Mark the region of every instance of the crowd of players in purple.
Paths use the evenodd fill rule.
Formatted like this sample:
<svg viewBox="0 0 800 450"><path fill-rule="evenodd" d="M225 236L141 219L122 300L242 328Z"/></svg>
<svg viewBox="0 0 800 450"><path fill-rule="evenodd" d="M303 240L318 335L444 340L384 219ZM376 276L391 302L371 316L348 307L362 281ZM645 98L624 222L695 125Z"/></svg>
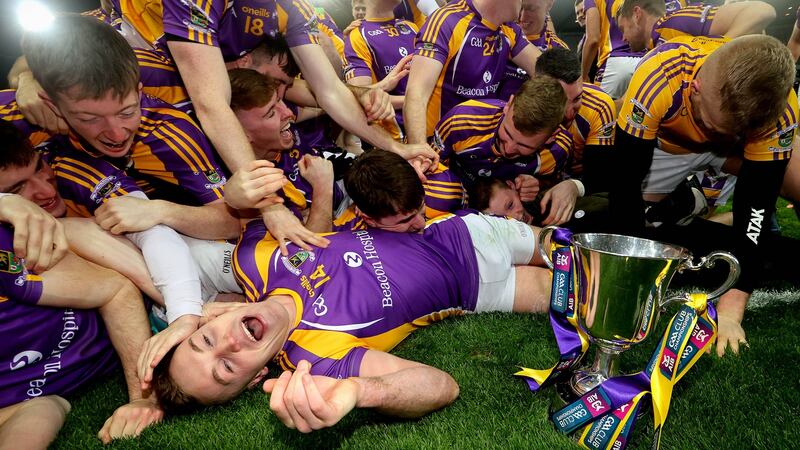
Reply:
<svg viewBox="0 0 800 450"><path fill-rule="evenodd" d="M304 432L332 426L355 407L406 418L421 416L456 401L460 389L452 376L439 369L392 355L390 350L416 329L452 316L490 311L542 313L549 309L550 275L536 249L540 226L638 235L684 245L697 254L720 248L734 252L742 264L742 278L719 302L718 356L747 345L742 321L749 296L763 281L765 264L774 278L787 277L773 249L793 249L797 242L769 231L778 196L800 202L800 171L790 156L797 145L798 101L793 85L800 48L800 9L788 44L763 34L777 13L762 0L698 5L680 0L576 0L576 21L587 30L576 51L559 38L549 14L555 0L352 0L354 21L341 31L326 12L305 0L102 0L95 11L58 15L51 27L22 35L23 54L8 75L12 89L0 91L0 331L0 447L44 448L55 439L71 408L65 397L122 369L130 401L116 409L97 434L103 442L136 435L168 414L228 401L247 388L260 387L269 395L271 411L288 427ZM732 215L713 214L734 193Z"/></svg>

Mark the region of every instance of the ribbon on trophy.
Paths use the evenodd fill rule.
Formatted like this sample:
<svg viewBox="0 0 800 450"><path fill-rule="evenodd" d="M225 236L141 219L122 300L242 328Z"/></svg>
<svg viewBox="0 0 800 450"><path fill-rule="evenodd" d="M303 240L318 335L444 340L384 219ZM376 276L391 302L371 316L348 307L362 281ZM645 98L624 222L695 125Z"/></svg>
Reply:
<svg viewBox="0 0 800 450"><path fill-rule="evenodd" d="M551 259L553 263L553 271L550 306L549 311L550 321L560 353L559 362L549 369L541 370L523 368L514 375L524 377L531 391L536 392L560 378L562 374L569 373L581 360L589 347L589 339L586 333L578 326L576 314L576 283L574 266L575 260L570 241L572 233L564 228L558 228L553 233L551 239Z"/></svg>
<svg viewBox="0 0 800 450"><path fill-rule="evenodd" d="M699 359L713 341L716 334L716 310L705 294L692 294L671 320L667 329L644 371L631 375L619 376L609 379L577 400L550 416L557 429L566 434L583 427L579 443L582 447L592 449L611 449L620 450L626 447L629 435L634 426L642 400L650 393L652 400L655 436L652 449L660 446L660 435L668 414L673 387Z"/></svg>

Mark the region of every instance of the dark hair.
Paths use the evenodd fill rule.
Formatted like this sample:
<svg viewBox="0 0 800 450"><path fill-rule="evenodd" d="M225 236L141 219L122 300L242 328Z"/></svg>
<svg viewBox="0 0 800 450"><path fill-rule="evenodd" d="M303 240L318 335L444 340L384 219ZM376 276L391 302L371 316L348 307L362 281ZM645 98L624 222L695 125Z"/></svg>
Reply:
<svg viewBox="0 0 800 450"><path fill-rule="evenodd" d="M581 78L581 66L576 54L566 48L554 47L543 52L536 61L536 72L549 76L566 83L571 84Z"/></svg>
<svg viewBox="0 0 800 450"><path fill-rule="evenodd" d="M73 14L58 14L49 30L26 32L23 37L22 48L31 72L47 94L54 100L71 89L77 88L77 92L71 93L79 99L99 99L111 92L117 99L121 99L138 88L140 77L139 67L133 50L121 34L108 25L94 18Z"/></svg>
<svg viewBox="0 0 800 450"><path fill-rule="evenodd" d="M0 169L27 167L32 161L36 153L26 137L11 123L4 120L0 120Z"/></svg>
<svg viewBox="0 0 800 450"><path fill-rule="evenodd" d="M272 98L277 91L279 83L275 80L268 76L251 69L236 68L228 71L231 88L231 100L230 105L232 110L247 110L265 106Z"/></svg>
<svg viewBox="0 0 800 450"><path fill-rule="evenodd" d="M265 34L261 42L251 53L254 65L259 65L270 59L276 58L283 72L288 76L294 78L300 73L299 67L291 54L289 45L285 38L282 34L279 33L274 36L270 36L269 34Z"/></svg>
<svg viewBox="0 0 800 450"><path fill-rule="evenodd" d="M177 346L171 349L153 370L152 388L158 399L160 405L165 412L169 414L184 413L191 411L199 406L197 400L183 391L174 381L169 374L169 369Z"/></svg>
<svg viewBox="0 0 800 450"><path fill-rule="evenodd" d="M391 152L377 149L364 153L356 158L345 175L344 182L347 192L359 210L374 220L378 220L392 215L416 211L423 203L425 194L423 186L416 172L410 164L400 156Z"/></svg>
<svg viewBox="0 0 800 450"><path fill-rule="evenodd" d="M479 211L483 211L489 208L489 204L495 188L508 188L507 184L500 179L487 177L477 177L477 180L468 187L468 199L469 207Z"/></svg>
<svg viewBox="0 0 800 450"><path fill-rule="evenodd" d="M659 17L666 15L666 6L664 0L624 0L616 12L615 19L622 17L628 18L632 16L634 7L638 6L638 7L652 16Z"/></svg>

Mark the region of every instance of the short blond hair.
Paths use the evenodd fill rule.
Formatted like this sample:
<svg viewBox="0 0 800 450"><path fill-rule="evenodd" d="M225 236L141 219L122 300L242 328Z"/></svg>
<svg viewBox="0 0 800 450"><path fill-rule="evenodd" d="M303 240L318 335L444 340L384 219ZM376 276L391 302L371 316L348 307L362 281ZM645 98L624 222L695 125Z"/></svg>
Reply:
<svg viewBox="0 0 800 450"><path fill-rule="evenodd" d="M795 66L788 48L776 38L765 35L750 35L737 38L723 45L709 57L703 67L711 69L712 83L719 90L715 93L721 100L721 111L726 118L725 126L731 129L742 129L749 133L759 132L778 121L787 106L787 97L792 88L795 75Z"/></svg>
<svg viewBox="0 0 800 450"><path fill-rule="evenodd" d="M563 88L557 80L549 76L541 75L534 75L522 85L513 98L513 114L512 118L514 127L527 136L542 132L552 133L564 118L567 98Z"/></svg>

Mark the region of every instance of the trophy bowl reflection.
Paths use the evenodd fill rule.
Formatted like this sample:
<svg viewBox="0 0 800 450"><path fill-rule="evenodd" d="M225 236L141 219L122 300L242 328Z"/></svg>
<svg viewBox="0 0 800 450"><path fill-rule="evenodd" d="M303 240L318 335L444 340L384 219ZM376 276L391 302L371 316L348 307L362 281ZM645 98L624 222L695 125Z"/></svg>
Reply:
<svg viewBox="0 0 800 450"><path fill-rule="evenodd" d="M571 238L576 284L576 310L577 322L597 346L596 358L591 366L575 372L568 383L573 395L583 395L609 378L617 375L618 356L633 345L645 340L655 327L661 310L670 303L688 301L686 294L665 298L667 288L674 274L686 270L694 271L712 267L719 259L729 264L729 274L722 286L707 295L709 300L718 298L737 281L740 270L738 260L730 253L719 251L712 252L694 264L690 251L682 247L645 239L621 235L598 233L573 234ZM539 250L551 270L552 262L544 249L546 239L557 227L542 228L539 238Z"/></svg>

